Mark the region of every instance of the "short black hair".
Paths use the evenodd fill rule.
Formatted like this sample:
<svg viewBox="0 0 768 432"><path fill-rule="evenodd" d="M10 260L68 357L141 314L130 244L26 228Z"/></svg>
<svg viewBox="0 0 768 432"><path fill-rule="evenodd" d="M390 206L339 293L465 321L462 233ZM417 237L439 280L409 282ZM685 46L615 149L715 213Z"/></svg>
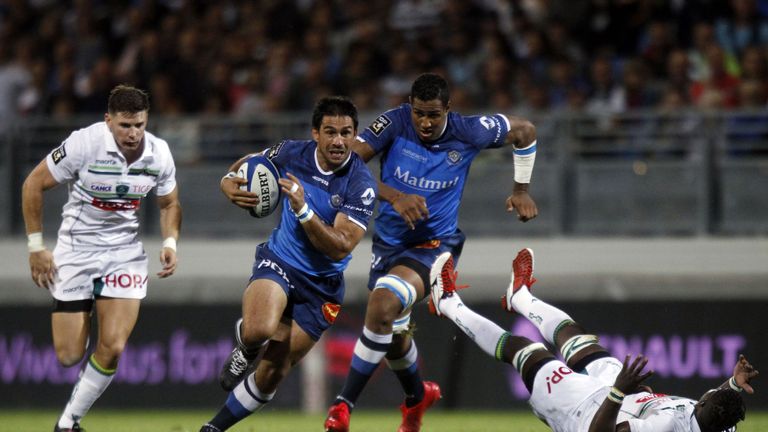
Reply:
<svg viewBox="0 0 768 432"><path fill-rule="evenodd" d="M728 388L726 389L719 389L712 394L707 401L710 406L709 408L711 412L710 422L707 426L710 431L726 431L733 427L740 421L745 419L746 408L742 396L736 391Z"/></svg>
<svg viewBox="0 0 768 432"><path fill-rule="evenodd" d="M312 127L316 130L320 129L324 116L340 117L349 116L353 121L355 130L358 130L358 113L357 108L348 97L341 96L331 96L321 98L316 104L313 111L312 120Z"/></svg>
<svg viewBox="0 0 768 432"><path fill-rule="evenodd" d="M129 113L136 113L149 110L149 96L145 91L131 86L121 84L111 90L108 101L108 112L113 115L120 112Z"/></svg>
<svg viewBox="0 0 768 432"><path fill-rule="evenodd" d="M450 97L447 81L440 75L433 73L423 73L414 82L411 89L411 99L418 99L425 102L437 99L441 101L444 107L448 105Z"/></svg>

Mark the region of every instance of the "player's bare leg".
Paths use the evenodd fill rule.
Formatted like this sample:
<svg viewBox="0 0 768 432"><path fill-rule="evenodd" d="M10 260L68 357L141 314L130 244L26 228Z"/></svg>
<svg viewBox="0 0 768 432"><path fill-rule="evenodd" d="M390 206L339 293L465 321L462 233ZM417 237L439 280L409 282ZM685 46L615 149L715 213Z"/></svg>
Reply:
<svg viewBox="0 0 768 432"><path fill-rule="evenodd" d="M213 432L224 431L247 416L261 409L273 399L279 385L292 368L311 350L315 342L301 327L292 320L283 318L272 336L261 360L252 373L239 383L229 395L225 404L220 410L200 431L207 432Z"/></svg>
<svg viewBox="0 0 768 432"><path fill-rule="evenodd" d="M58 361L65 367L69 367L78 364L82 359L86 351L90 332L90 324L91 316L90 312L81 311L73 312L57 312L51 314L52 334L54 347Z"/></svg>
<svg viewBox="0 0 768 432"><path fill-rule="evenodd" d="M117 370L118 362L137 320L140 306L140 299L130 299L100 298L96 300L97 317L99 324L98 338L95 351L90 357L76 384L70 399L57 423L56 429L63 430L71 429L75 430L81 418L86 414L93 404L110 384Z"/></svg>
<svg viewBox="0 0 768 432"><path fill-rule="evenodd" d="M220 384L224 390L230 391L254 369L258 357L268 343L271 335L275 332L287 303L287 298L279 285L266 279L259 279L250 283L243 294L242 307L242 318L235 323L235 333L236 345L223 365L219 377Z"/></svg>

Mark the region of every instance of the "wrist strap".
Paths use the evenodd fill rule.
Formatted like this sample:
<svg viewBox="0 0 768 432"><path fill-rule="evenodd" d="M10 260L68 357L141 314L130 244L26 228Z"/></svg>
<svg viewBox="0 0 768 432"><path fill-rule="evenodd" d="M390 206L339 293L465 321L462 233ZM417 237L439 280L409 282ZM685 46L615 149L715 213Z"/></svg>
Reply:
<svg viewBox="0 0 768 432"><path fill-rule="evenodd" d="M175 251L177 250L177 240L173 237L168 237L163 241L162 246L163 248L167 248L171 249Z"/></svg>
<svg viewBox="0 0 768 432"><path fill-rule="evenodd" d="M738 392L742 392L744 390L739 386L738 386L735 380L735 377L732 376L728 381L729 387L734 390Z"/></svg>
<svg viewBox="0 0 768 432"><path fill-rule="evenodd" d="M314 215L314 210L310 209L307 203L305 203L300 209L300 210L294 213L297 218L301 224L308 222Z"/></svg>
<svg viewBox="0 0 768 432"><path fill-rule="evenodd" d="M33 253L42 251L46 249L45 245L44 245L42 232L36 232L28 234L28 247L29 253Z"/></svg>
<svg viewBox="0 0 768 432"><path fill-rule="evenodd" d="M622 403L625 396L625 393L621 391L614 386L610 390L608 396L607 394L607 399L615 403L620 404Z"/></svg>

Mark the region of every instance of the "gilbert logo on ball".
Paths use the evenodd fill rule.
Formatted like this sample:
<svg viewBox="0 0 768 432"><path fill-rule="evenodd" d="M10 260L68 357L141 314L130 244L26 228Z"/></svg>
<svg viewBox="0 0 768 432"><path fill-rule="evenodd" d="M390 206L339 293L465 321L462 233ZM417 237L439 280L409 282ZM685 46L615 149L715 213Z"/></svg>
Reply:
<svg viewBox="0 0 768 432"><path fill-rule="evenodd" d="M279 176L279 172L273 163L265 156L259 154L250 157L244 161L237 171L238 177L247 179L247 183L240 188L257 194L260 202L253 208L248 210L252 216L259 218L265 217L271 214L279 204L281 195L280 186L278 182Z"/></svg>

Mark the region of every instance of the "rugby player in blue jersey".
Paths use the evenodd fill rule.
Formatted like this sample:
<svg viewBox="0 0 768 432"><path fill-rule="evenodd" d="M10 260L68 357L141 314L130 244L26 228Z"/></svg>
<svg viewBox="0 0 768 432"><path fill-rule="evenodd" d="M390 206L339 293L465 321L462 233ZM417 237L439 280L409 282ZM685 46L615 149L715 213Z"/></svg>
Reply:
<svg viewBox="0 0 768 432"><path fill-rule="evenodd" d="M419 431L424 412L441 396L438 384L422 380L417 366L417 348L408 331L412 305L429 295L429 273L434 260L448 250L456 259L461 253L465 237L457 225L458 209L471 162L482 149L514 145L514 185L506 203L507 212L516 211L519 219L525 222L537 216L538 209L527 192L536 152L535 127L529 121L501 114L466 116L451 112L448 84L440 75L427 73L418 77L412 85L409 104L404 104L379 116L359 137L354 150L367 161L381 154L381 176L379 184L380 211L376 218L372 263L369 281L370 293L363 331L356 345L345 385L329 410L325 431L344 432L349 430L350 413L363 389L382 359L386 357L389 367L395 372L406 394L401 410L403 417L399 432Z"/></svg>
<svg viewBox="0 0 768 432"><path fill-rule="evenodd" d="M282 178L278 179L284 196L281 220L267 242L258 246L249 285L243 294L242 319L236 324L236 338L238 343L226 363L222 375L222 385L232 390L220 411L202 428L201 432L223 431L268 403L273 397L279 384L293 366L312 348L323 332L334 322L343 300L345 288L343 273L351 258L351 252L363 236L373 213L377 184L361 157L351 151L357 133L358 120L356 107L347 98L329 97L320 100L314 110L312 120L312 140L298 141L286 140L264 152L278 169ZM258 196L238 189L246 181L229 173L221 182L221 190L234 203L244 208L253 208L258 202ZM246 158L242 158L230 167L230 173L234 172ZM253 362L260 353L262 357L259 362ZM247 366L256 364L252 372Z"/></svg>

